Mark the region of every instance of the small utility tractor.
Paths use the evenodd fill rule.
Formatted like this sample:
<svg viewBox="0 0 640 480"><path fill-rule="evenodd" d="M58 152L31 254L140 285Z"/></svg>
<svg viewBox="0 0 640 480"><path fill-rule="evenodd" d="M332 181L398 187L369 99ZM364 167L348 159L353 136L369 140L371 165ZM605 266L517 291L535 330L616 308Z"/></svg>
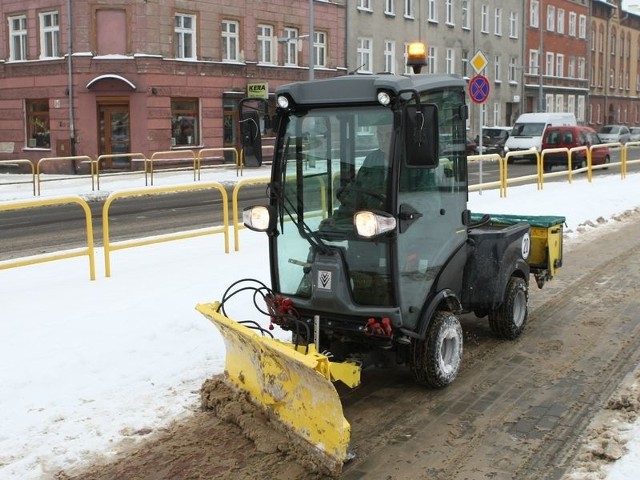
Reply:
<svg viewBox="0 0 640 480"><path fill-rule="evenodd" d="M459 76L414 73L410 75L355 75L284 85L276 90L276 139L269 188L270 204L246 209L243 213L245 226L268 234L271 287L259 286L270 321L291 332L291 343L273 339L225 316L224 301L198 305L198 309L220 329L227 347L226 379L312 445L335 473L348 456L350 429L333 383L338 380L352 387L359 385L361 371L371 356L386 352L408 367L418 383L434 388L444 387L455 379L462 360L463 334L458 316L470 312L485 320L499 338L514 339L521 335L527 322L530 275L534 275L539 287L554 276L562 261L562 217L521 217L472 213L467 209L468 187L466 136L468 109L465 98L466 82ZM387 129L387 138L375 137L382 125ZM422 63L410 56L410 65Z"/></svg>

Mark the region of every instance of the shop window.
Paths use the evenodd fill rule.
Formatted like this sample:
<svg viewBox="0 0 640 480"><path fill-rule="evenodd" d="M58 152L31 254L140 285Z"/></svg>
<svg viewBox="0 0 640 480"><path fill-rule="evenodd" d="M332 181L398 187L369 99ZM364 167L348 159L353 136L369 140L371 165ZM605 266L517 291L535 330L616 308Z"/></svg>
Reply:
<svg viewBox="0 0 640 480"><path fill-rule="evenodd" d="M27 146L30 148L50 148L50 129L49 106L48 99L40 99L36 100L28 100L26 104L27 120Z"/></svg>
<svg viewBox="0 0 640 480"><path fill-rule="evenodd" d="M194 146L200 144L199 133L200 127L198 101L197 99L173 99L171 103L172 113L172 146Z"/></svg>

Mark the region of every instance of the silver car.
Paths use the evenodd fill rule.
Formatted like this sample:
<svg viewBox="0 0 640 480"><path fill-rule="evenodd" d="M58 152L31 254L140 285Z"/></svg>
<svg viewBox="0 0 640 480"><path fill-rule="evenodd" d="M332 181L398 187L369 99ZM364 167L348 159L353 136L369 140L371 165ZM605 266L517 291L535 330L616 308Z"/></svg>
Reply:
<svg viewBox="0 0 640 480"><path fill-rule="evenodd" d="M599 130L598 134L601 139L604 143L619 143L624 144L630 140L630 131L628 127L623 125L605 125Z"/></svg>
<svg viewBox="0 0 640 480"><path fill-rule="evenodd" d="M630 139L629 141L635 142L640 141L640 127L633 127L631 128L630 129Z"/></svg>

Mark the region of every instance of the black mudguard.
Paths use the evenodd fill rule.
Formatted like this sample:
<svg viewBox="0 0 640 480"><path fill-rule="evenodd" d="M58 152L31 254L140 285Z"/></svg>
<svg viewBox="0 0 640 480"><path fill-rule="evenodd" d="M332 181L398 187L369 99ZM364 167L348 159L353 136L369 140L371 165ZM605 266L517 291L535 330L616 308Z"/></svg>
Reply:
<svg viewBox="0 0 640 480"><path fill-rule="evenodd" d="M465 267L461 302L466 310L491 309L502 303L506 286L511 276L516 275L522 277L528 284L530 271L527 259L530 248L530 229L529 224L523 222L508 226L489 226L473 229L469 234L469 254Z"/></svg>

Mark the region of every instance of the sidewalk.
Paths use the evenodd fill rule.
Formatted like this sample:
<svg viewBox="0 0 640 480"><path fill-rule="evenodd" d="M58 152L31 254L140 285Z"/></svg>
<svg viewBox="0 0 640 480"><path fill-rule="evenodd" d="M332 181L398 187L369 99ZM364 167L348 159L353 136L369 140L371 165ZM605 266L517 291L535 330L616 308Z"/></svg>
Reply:
<svg viewBox="0 0 640 480"><path fill-rule="evenodd" d="M32 199L45 196L60 195L79 195L86 200L97 200L106 198L112 191L138 188L151 187L151 175L141 171L113 172L102 172L98 178L88 175L61 175L41 174L39 184L40 195L38 197L38 179L33 177L29 174L0 173L0 201ZM200 169L200 178L194 180L194 173L193 169L178 171L155 170L153 177L153 186L161 186L210 182L218 182L226 186L235 184L239 181L246 178L268 178L270 174L270 165L264 164L260 167L246 167L241 171L232 164Z"/></svg>

